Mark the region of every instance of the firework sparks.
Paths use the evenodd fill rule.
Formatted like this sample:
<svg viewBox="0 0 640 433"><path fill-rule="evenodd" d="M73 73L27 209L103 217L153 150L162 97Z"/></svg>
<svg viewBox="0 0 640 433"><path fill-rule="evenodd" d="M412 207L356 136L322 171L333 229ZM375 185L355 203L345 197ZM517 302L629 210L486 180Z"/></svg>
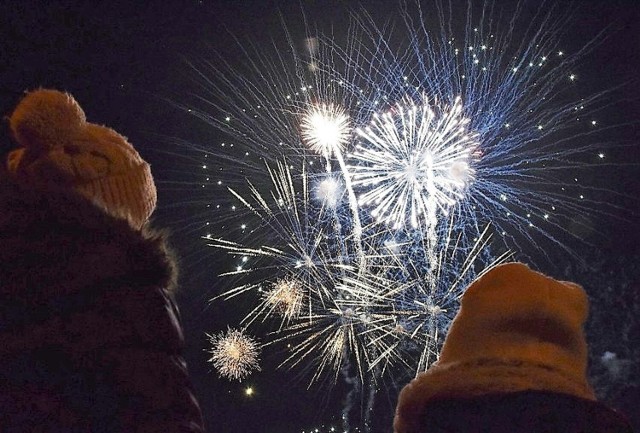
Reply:
<svg viewBox="0 0 640 433"><path fill-rule="evenodd" d="M287 321L297 318L300 313L305 295L302 285L293 279L285 278L277 281L273 284L273 288L266 293L264 300L265 304L272 310L277 310L283 317Z"/></svg>
<svg viewBox="0 0 640 433"><path fill-rule="evenodd" d="M594 218L605 210L590 201L589 192L595 189L576 181L579 170L589 169L581 162L588 153L601 154L602 144L593 138L597 122L584 123L598 111L603 94L576 96L575 71L584 51L574 53L558 50L558 37L567 17L552 10L535 18L539 25L525 25L517 36L502 30L487 8L482 15L466 17L469 28L453 28L445 25L453 11L439 9L435 14L425 14L419 4L407 4L401 15L405 25L402 39L391 45L387 27L378 27L366 13L354 16L351 34L343 45L331 37L314 36L313 69L307 69L308 62L296 54L294 41L285 39L286 47L271 57L264 48L249 45L243 48L251 60L249 70L220 70L208 63L212 76L225 78L212 80L201 72L204 88L213 98L205 100L226 115L217 118L208 110L190 111L235 138L235 143L212 153L217 160L231 162L217 168L225 174L224 179L211 169L203 187L207 191L219 185L239 185L246 179L264 181L263 160L271 162L285 158L291 165L311 167L320 157L326 164L326 172L343 186L351 216L342 217L341 227L350 226L360 260L365 260L363 232L370 216L395 228L430 230L452 208L460 209L457 225L468 231L491 224L503 245L514 250L543 252L548 241L572 254L581 238L569 229L579 213ZM317 190L329 208L340 206L329 180ZM445 18L443 22L425 23L432 15ZM223 202L222 194L215 190L216 201ZM514 21L522 18L516 7ZM317 155L305 151L310 147Z"/></svg>
<svg viewBox="0 0 640 433"><path fill-rule="evenodd" d="M242 332L242 331L229 328L226 333L221 333L214 335L208 335L212 346L210 352L212 356L209 360L214 366L220 376L232 380L241 380L248 376L252 371L260 371L259 363L259 347L255 340Z"/></svg>
<svg viewBox="0 0 640 433"><path fill-rule="evenodd" d="M375 376L370 373L373 358L379 356L380 343L373 338L393 317L386 310L393 297L404 287L382 275L358 274L357 269L343 269L347 272L340 280L333 281L332 298L326 301L317 298L313 300L310 310L299 320L278 331L274 342L291 342L291 353L280 365L293 367L305 362L316 367L310 381L314 382L327 373L333 375L335 380L341 368L349 361L353 362L361 380L368 376Z"/></svg>
<svg viewBox="0 0 640 433"><path fill-rule="evenodd" d="M351 181L351 176L346 166L343 155L343 147L351 138L349 120L343 108L331 105L312 106L312 108L304 115L301 125L303 139L307 142L310 147L323 155L327 162L327 172L331 172L330 156L334 156L338 162L346 188L352 213L351 219L356 248L363 269L366 261L361 242L362 228L355 195Z"/></svg>
<svg viewBox="0 0 640 433"><path fill-rule="evenodd" d="M467 129L468 119L461 117L462 103L458 97L453 106L444 108L432 105L425 100L419 104L412 103L406 104L398 103L394 110L380 115L375 114L370 126L356 131L364 141L351 156L358 163L349 167L354 174L353 187L361 186L363 190L358 201L361 206L375 205L372 215L396 228L402 227L408 217L412 228L417 228L422 218L426 226L437 225L435 206L445 213L462 197L462 192L472 180L474 172L472 166L478 145L477 134Z"/></svg>
<svg viewBox="0 0 640 433"><path fill-rule="evenodd" d="M343 108L331 105L320 105L312 107L304 116L301 123L302 135L303 139L309 146L313 150L324 156L328 160L332 154L343 151L345 144L350 141L351 137L349 118Z"/></svg>
<svg viewBox="0 0 640 433"><path fill-rule="evenodd" d="M316 198L328 207L335 208L339 202L342 195L343 191L341 183L337 178L329 177L319 182L316 188Z"/></svg>
<svg viewBox="0 0 640 433"><path fill-rule="evenodd" d="M279 313L283 320L266 345L286 343L291 351L280 365L290 367L303 365L312 366L311 382L317 381L325 374L333 374L335 380L344 366L352 363L361 381L377 379L379 375L391 373L393 366L400 364L420 372L433 360L449 322L457 310L458 297L469 282L484 266L479 258L487 252L490 237L486 229L470 246L463 233L455 232L453 215L439 226L439 242L427 246L427 241L420 233L392 235L372 224L365 232L366 269L360 269L351 235L335 229L336 213L310 199L306 175L294 182L290 166L280 163L276 169L266 168L271 174L272 193L265 196L252 187L250 197L237 197L262 220L262 234L270 240L270 246L260 246L250 241L244 244L209 238L210 245L226 251L233 256L254 257L255 266L229 272L229 276L243 276L242 283L218 295L228 300L242 294L258 293L262 301L244 317L243 323L249 326ZM407 347L421 347L422 354L413 363L405 351Z"/></svg>

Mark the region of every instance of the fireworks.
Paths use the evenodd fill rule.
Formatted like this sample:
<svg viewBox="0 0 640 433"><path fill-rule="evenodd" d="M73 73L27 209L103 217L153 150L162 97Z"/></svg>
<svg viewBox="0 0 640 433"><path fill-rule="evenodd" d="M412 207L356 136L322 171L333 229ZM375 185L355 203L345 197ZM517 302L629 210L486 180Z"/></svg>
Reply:
<svg viewBox="0 0 640 433"><path fill-rule="evenodd" d="M336 207L342 197L343 189L340 181L333 177L329 177L319 182L316 188L316 198L325 205L332 208Z"/></svg>
<svg viewBox="0 0 640 433"><path fill-rule="evenodd" d="M304 297L304 291L301 285L293 279L285 279L278 280L273 284L273 288L266 293L264 301L267 306L272 310L276 308L286 321L297 318L299 316Z"/></svg>
<svg viewBox="0 0 640 433"><path fill-rule="evenodd" d="M418 228L420 218L429 226L436 224L436 206L445 213L462 196L462 192L473 178L473 157L477 145L476 134L465 129L470 120L459 117L463 107L458 97L453 107L438 110L425 101L420 105L398 103L392 111L374 116L370 126L356 131L365 143L358 145L352 157L358 164L351 167L354 177L354 188L361 186L364 191L359 198L359 205L364 206L374 204L375 208L371 213L377 219L388 223L396 229L402 227L408 217L412 228Z"/></svg>
<svg viewBox="0 0 640 433"><path fill-rule="evenodd" d="M261 293L261 302L242 319L247 327L274 317L281 317L279 328L272 334L270 344L286 342L290 345L290 352L280 365L291 367L303 365L312 370L311 381L317 381L326 373L336 378L341 369L352 361L360 381L392 373L394 365L402 365L417 373L433 361L449 323L457 310L458 297L478 272L495 264L490 261L483 263L482 254L486 254L490 236L486 230L474 241L467 240L465 234L454 230L454 215L439 225L440 242L431 245L419 232L409 235L382 231L374 224L363 232L363 261L358 258L354 237L335 224L344 214L311 200L306 171L296 182L289 166L281 162L276 168L266 167L271 176L270 197L262 194L253 186L248 198L237 194L238 199L261 220L261 238L269 239L269 246L257 244L255 238L239 243L217 238L206 239L210 245L237 257L252 257L253 266L244 266L226 274L243 277L239 284L218 295L228 300L244 294ZM414 361L407 354L407 347L419 348Z"/></svg>
<svg viewBox="0 0 640 433"><path fill-rule="evenodd" d="M516 251L541 253L549 244L573 254L582 237L570 229L578 216L595 218L601 210L589 200L593 189L579 181L586 172L585 156L601 154L601 144L594 133L601 124L595 121L602 94L579 96L576 91L576 71L583 52L572 53L558 49L558 37L567 17L550 6L548 13L535 18L536 25L525 25L516 33L501 28L488 9L475 16L469 7L466 29L446 25L454 11L439 5L433 14L409 3L401 15L405 25L399 40L380 27L365 14L355 16L348 41L339 45L334 38L317 35L312 52L297 55L294 41L286 40L273 56L259 46L242 46L250 61L248 69L210 70L213 81L203 72L203 98L221 114L213 117L212 111L192 110L195 114L234 138L218 150L206 149L216 160L231 162L210 175L202 186L216 197L220 211L231 207L235 197L225 198L215 185L229 185L240 190L246 179L264 180L264 160L274 163L284 159L298 169L304 165L319 178L315 167L326 165L324 180L311 185L329 207L339 207L338 200L346 199L351 215L340 223L350 227L354 236L360 238L368 216L397 230L429 229L455 208L460 217L455 223L463 230L476 231L490 223L496 235L493 241ZM513 12L514 23L523 19L518 7Z"/></svg>
<svg viewBox="0 0 640 433"><path fill-rule="evenodd" d="M303 140L315 151L321 154L328 160L333 153L341 152L344 147L350 140L350 132L349 119L342 107L322 105L320 106L314 106L303 116L301 124L302 134Z"/></svg>
<svg viewBox="0 0 640 433"><path fill-rule="evenodd" d="M402 7L402 40L375 24L366 13L355 15L347 42L318 35L312 52L298 55L290 38L272 57L258 46L241 47L250 60L246 69L213 69L202 73L207 109L192 112L231 138L216 149L206 148L207 163L202 186L207 202L206 242L238 262L221 275L233 283L215 297L229 300L245 296L255 303L242 317L242 324L269 334L267 346L284 343L289 350L281 365L310 369L312 382L352 367L362 383L388 375L420 372L433 362L465 287L478 275L507 257L511 248L519 259L548 243L571 252L566 221L598 210L588 204L588 187L565 180L576 178L572 171L584 168L578 158L600 149L592 134L600 95L576 97L575 72L581 55L557 50L559 31L566 22L554 9L519 27L515 23L523 20L519 9L512 14L513 22L502 31L486 8L476 17L469 6L466 28L455 28L452 12L438 1L435 13L430 15L417 4Z"/></svg>
<svg viewBox="0 0 640 433"><path fill-rule="evenodd" d="M245 334L241 331L233 329L228 329L226 333L221 333L214 335L209 335L210 341L212 346L210 362L214 365L220 376L230 379L241 380L250 374L254 370L261 370L258 363L259 347L255 340Z"/></svg>

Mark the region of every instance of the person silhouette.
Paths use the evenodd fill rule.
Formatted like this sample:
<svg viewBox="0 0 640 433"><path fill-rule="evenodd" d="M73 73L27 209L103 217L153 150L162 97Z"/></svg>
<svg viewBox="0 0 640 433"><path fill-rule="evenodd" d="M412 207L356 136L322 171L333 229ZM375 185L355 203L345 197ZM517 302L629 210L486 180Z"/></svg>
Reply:
<svg viewBox="0 0 640 433"><path fill-rule="evenodd" d="M26 94L9 118L10 131L20 147L8 154L6 167L0 168L0 416L0 430L6 432L204 432L201 410L194 395L183 356L184 338L173 293L176 286L176 266L162 233L149 228L148 220L156 206L157 192L149 166L127 140L111 128L87 122L83 110L71 95L53 90L40 89Z"/></svg>

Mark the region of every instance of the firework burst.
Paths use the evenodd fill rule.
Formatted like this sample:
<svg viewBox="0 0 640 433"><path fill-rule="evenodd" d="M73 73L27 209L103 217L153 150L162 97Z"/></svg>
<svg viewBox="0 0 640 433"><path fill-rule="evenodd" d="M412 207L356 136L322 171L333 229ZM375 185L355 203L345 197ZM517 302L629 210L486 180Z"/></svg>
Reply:
<svg viewBox="0 0 640 433"><path fill-rule="evenodd" d="M437 224L435 213L437 207L446 214L449 208L462 198L464 190L472 180L477 147L476 134L466 129L469 119L461 118L462 104L458 97L452 107L443 108L431 106L426 100L418 105L412 102L406 104L398 103L394 109L381 115L375 114L370 125L356 131L363 141L351 155L356 164L350 167L354 178L354 187L364 190L359 199L359 204L366 207L373 204L372 214L377 220L386 222L396 229L401 228L408 217L412 228L418 228L420 219L424 220L425 227Z"/></svg>
<svg viewBox="0 0 640 433"><path fill-rule="evenodd" d="M601 143L597 138L595 117L604 106L603 93L578 97L575 71L589 46L578 52L568 53L558 48L560 31L568 23L568 17L551 4L547 12L534 18L535 25L522 25L518 31L504 32L488 8L475 15L473 6L467 9L466 27L457 32L450 22L455 10L437 2L438 22L430 22L432 16L418 4L407 4L402 13L405 26L400 40L386 27L378 27L367 14L358 15L349 43L339 47L329 38L321 42L332 46L335 54L348 70L350 97L346 101L358 100L355 128L360 133L349 166L354 175L353 183L362 205L371 207L375 217L395 227L429 228L439 215L456 206L464 216L456 222L465 230L475 230L491 222L500 241L526 258L526 252L553 246L575 255L572 247L583 241L580 235L570 229L572 218L588 216L594 218L608 211L588 200L597 190L579 181L591 167L585 160L599 161ZM429 143L429 132L458 141L459 146L440 148L464 152L452 160L432 150L436 141ZM513 11L513 23L521 19L521 3ZM416 168L434 166L443 161L442 171ZM435 105L435 115L427 122L430 105Z"/></svg>
<svg viewBox="0 0 640 433"><path fill-rule="evenodd" d="M333 154L341 152L345 146L351 139L349 119L346 113L342 107L330 105L322 105L318 106L312 106L309 110L302 118L301 126L302 132L301 132L304 142L308 144L310 148L322 155L328 160Z"/></svg>
<svg viewBox="0 0 640 433"><path fill-rule="evenodd" d="M305 296L303 287L296 280L289 278L284 278L276 281L273 286L264 296L264 303L270 308L269 313L275 310L288 322L298 317L300 314Z"/></svg>
<svg viewBox="0 0 640 433"><path fill-rule="evenodd" d="M260 371L259 362L259 347L255 340L242 332L243 331L229 328L226 333L221 333L213 335L208 335L212 347L210 351L212 356L209 360L217 370L219 375L228 379L237 380L241 380L249 375L252 371Z"/></svg>
<svg viewBox="0 0 640 433"><path fill-rule="evenodd" d="M597 138L600 125L596 120L604 94L580 95L576 71L590 44L574 54L559 49L559 35L569 19L554 6L513 31L504 31L492 8L466 8L466 28L449 25L455 10L437 2L433 14L410 2L401 8L399 34L378 26L367 13L356 14L346 43L338 43L334 37L316 36L313 51L300 53L295 50L296 42L286 37L274 53L259 46L243 44L248 67L234 70L224 59L200 65L201 95L211 109L190 111L229 136L232 140L218 150L204 149L219 162L224 179L212 170L203 187L214 190L219 209L230 209L236 197L219 194L215 187L229 185L239 189L246 179L264 179L264 163L286 159L295 167L326 165L326 175L342 184L351 214L341 222L360 238L368 215L400 230L429 230L441 216L457 208L461 229L476 231L490 223L496 235L493 239L527 259L526 251L544 254L552 246L573 254L582 241L576 223L608 212L595 201L596 189L582 182L593 165L603 162L602 144ZM510 11L514 23L523 20L521 4Z"/></svg>

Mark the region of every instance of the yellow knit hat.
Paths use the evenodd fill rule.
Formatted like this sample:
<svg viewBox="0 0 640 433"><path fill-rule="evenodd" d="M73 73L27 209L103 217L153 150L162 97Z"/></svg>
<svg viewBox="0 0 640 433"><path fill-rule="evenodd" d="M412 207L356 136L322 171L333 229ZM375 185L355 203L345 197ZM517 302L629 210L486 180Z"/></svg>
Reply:
<svg viewBox="0 0 640 433"><path fill-rule="evenodd" d="M556 392L595 401L594 392L586 380L587 347L583 329L588 310L588 300L582 288L574 283L559 281L532 270L522 263L509 263L495 267L470 285L463 297L460 310L451 325L438 361L404 388L399 397L394 424L396 433L418 431L425 409L430 401L451 398L468 398L494 393L506 393L532 390Z"/></svg>
<svg viewBox="0 0 640 433"><path fill-rule="evenodd" d="M135 229L142 227L156 207L157 193L149 166L126 139L110 128L87 122L83 110L71 95L53 90L40 89L29 93L20 101L10 118L10 128L20 148L11 152L8 157L8 169L17 178L35 185L57 188L69 188L88 198L114 216L127 219Z"/></svg>

